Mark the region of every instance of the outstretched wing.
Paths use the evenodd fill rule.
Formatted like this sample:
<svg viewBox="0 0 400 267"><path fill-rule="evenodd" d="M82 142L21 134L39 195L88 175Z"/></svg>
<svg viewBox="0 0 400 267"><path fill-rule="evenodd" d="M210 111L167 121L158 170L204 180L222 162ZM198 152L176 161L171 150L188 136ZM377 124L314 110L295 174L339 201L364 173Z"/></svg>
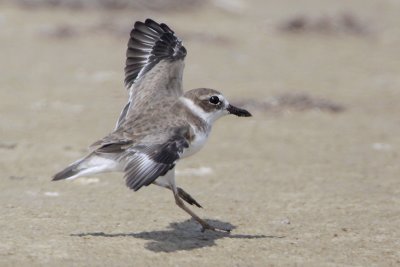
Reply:
<svg viewBox="0 0 400 267"><path fill-rule="evenodd" d="M184 149L188 147L188 141L182 136L177 136L170 139L166 142L162 144L156 144L147 146L143 145L138 145L128 150L127 159L126 157L127 163L125 169L125 177L127 186L135 191L139 190L143 186L147 186L154 182L158 177L164 175L175 166L175 162L179 159Z"/></svg>
<svg viewBox="0 0 400 267"><path fill-rule="evenodd" d="M146 186L151 184L160 176L165 175L168 171L174 167L176 162L180 157L184 151L189 145L189 140L191 137L191 129L189 125L183 125L179 127L172 127L164 131L155 135L147 135L139 137L137 141L125 139L121 136L113 135L112 134L94 144L93 152L99 154L109 154L104 157L109 157L119 162L124 166L125 177L127 186L135 191L139 190L142 186Z"/></svg>
<svg viewBox="0 0 400 267"><path fill-rule="evenodd" d="M181 41L167 25L163 23L159 24L148 18L144 23L139 21L136 22L130 34L130 38L128 44L127 55L125 70L125 84L128 90L137 81L144 76L162 60L174 61L183 59L186 55L186 49L182 46Z"/></svg>
<svg viewBox="0 0 400 267"><path fill-rule="evenodd" d="M129 112L139 106L141 108L153 98L160 98L168 96L177 97L183 94L182 85L182 77L184 65L183 61L186 55L186 50L181 41L167 25L163 23L159 24L148 18L144 23L139 21L136 22L130 34L126 56L127 56L125 70L125 85L129 92L129 101L121 113L117 123L117 129L124 121Z"/></svg>

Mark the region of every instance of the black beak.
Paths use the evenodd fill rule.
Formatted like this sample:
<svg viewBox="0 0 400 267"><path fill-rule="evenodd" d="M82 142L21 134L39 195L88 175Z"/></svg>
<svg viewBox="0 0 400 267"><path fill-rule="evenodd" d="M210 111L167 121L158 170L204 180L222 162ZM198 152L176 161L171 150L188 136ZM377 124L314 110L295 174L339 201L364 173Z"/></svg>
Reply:
<svg viewBox="0 0 400 267"><path fill-rule="evenodd" d="M229 107L228 105L227 111L231 114L233 114L240 117L248 117L252 116L247 110L236 107L229 104Z"/></svg>

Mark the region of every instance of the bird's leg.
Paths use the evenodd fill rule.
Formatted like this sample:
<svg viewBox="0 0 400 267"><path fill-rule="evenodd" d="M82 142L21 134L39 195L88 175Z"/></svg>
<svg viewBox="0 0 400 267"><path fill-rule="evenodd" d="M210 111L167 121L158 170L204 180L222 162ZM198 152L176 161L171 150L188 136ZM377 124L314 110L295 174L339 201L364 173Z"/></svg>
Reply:
<svg viewBox="0 0 400 267"><path fill-rule="evenodd" d="M214 227L209 224L205 221L199 217L187 207L185 205L180 197L178 192L174 192L174 196L175 198L176 204L190 215L192 216L192 218L202 225L202 230L200 231L204 232L206 230L219 231L228 232L229 234L230 230L231 229L227 229Z"/></svg>
<svg viewBox="0 0 400 267"><path fill-rule="evenodd" d="M202 208L202 206L190 195L181 188L179 187L177 187L177 192L180 198L181 198L191 205L194 205L200 208Z"/></svg>
<svg viewBox="0 0 400 267"><path fill-rule="evenodd" d="M198 206L196 207L202 208L202 206L189 194L179 187L176 188L178 196L187 202L188 204ZM172 186L168 184L157 181L152 182L157 185L171 190L171 191L175 191L172 188Z"/></svg>

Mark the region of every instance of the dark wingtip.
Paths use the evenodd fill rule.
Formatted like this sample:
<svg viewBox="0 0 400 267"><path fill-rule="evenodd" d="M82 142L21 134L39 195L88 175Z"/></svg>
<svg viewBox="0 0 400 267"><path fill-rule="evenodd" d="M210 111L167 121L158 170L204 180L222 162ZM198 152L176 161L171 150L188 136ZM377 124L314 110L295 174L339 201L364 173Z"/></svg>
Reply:
<svg viewBox="0 0 400 267"><path fill-rule="evenodd" d="M160 24L149 18L148 18L143 22L139 21L135 22L134 27L131 32L126 54L125 75L125 85L128 89L133 84L140 74L141 76L152 69L159 61L167 59L171 61L184 59L187 53L180 39L175 35L173 30L163 23Z"/></svg>
<svg viewBox="0 0 400 267"><path fill-rule="evenodd" d="M147 18L145 21L146 25L147 24L157 23L155 21L150 18Z"/></svg>

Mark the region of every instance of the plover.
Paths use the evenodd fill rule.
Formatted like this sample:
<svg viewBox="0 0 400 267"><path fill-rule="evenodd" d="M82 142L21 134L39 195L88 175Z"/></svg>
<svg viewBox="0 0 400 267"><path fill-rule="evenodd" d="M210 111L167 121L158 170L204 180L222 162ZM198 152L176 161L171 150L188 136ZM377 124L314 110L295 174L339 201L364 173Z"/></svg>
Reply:
<svg viewBox="0 0 400 267"><path fill-rule="evenodd" d="M252 115L247 111L231 105L225 97L217 90L205 88L193 89L184 93L182 86L182 77L184 66L184 59L187 53L181 41L167 25L163 23L159 24L148 18L144 23L139 21L135 23L131 32L126 55L125 76L125 86L129 94L128 102L123 109L113 131L102 139L91 145L89 154L73 163L54 176L53 180L69 179L107 172L123 172L127 186L135 191L145 186L153 184L170 189L174 196L176 204L190 215L202 226L202 230L218 230L230 232L230 229L219 228L211 225L199 217L184 204L183 200L192 205L202 207L193 197L175 185L175 165L179 160L195 153L203 147L210 133L213 123L219 118L225 115L232 114L241 117L248 117Z"/></svg>

